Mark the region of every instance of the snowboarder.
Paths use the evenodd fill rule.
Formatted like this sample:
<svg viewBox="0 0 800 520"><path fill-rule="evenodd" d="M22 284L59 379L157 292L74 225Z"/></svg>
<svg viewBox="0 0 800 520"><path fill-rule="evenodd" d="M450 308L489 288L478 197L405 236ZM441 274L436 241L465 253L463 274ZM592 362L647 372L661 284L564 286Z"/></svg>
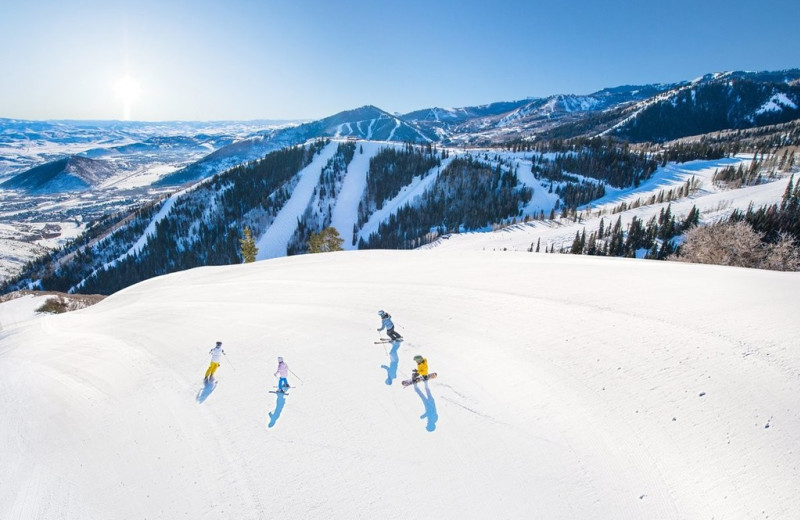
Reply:
<svg viewBox="0 0 800 520"><path fill-rule="evenodd" d="M213 380L214 373L219 366L221 361L221 356L226 354L222 348L222 341L217 341L215 346L209 352L211 355L211 360L210 365L205 374L204 383L208 383L210 379Z"/></svg>
<svg viewBox="0 0 800 520"><path fill-rule="evenodd" d="M278 383L278 392L283 393L285 388L290 388L287 378L289 369L288 365L284 362L283 358L279 356L278 359L278 364L276 372L275 371L274 376L280 376Z"/></svg>
<svg viewBox="0 0 800 520"><path fill-rule="evenodd" d="M378 313L382 320L382 326L377 330L380 332L385 328L389 337L393 341L398 341L403 339L401 335L394 330L394 325L389 314L382 310L381 309Z"/></svg>
<svg viewBox="0 0 800 520"><path fill-rule="evenodd" d="M427 381L428 377L428 368L427 359L420 355L416 355L413 359L417 364L417 368L412 371L412 382L415 383L421 380Z"/></svg>

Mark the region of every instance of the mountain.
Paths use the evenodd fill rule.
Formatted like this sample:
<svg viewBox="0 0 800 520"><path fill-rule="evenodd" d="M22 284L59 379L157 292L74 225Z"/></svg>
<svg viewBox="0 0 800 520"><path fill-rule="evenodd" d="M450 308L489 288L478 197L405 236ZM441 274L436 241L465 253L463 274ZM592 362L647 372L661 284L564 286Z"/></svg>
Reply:
<svg viewBox="0 0 800 520"><path fill-rule="evenodd" d="M514 139L535 137L543 132L577 120L582 120L594 114L649 98L671 88L671 85L649 85L645 86L623 86L602 90L586 96L570 95L556 95L548 97L456 109L428 109L405 114L404 119L435 131L443 143L479 144L483 145L500 144Z"/></svg>
<svg viewBox="0 0 800 520"><path fill-rule="evenodd" d="M196 163L165 177L157 182L158 186L178 185L208 177L242 163L260 158L272 151L306 142L312 139L331 137L403 142L428 142L436 140L435 134L421 129L399 117L390 114L374 106L365 106L360 108L341 112L326 118L292 127L278 130L248 139L242 140L217 150Z"/></svg>
<svg viewBox="0 0 800 520"><path fill-rule="evenodd" d="M263 128L243 122L138 124L53 122L43 123L0 120L0 153L12 163L40 160L59 150L106 161L119 172L93 188L93 197L76 205L69 192L22 192L1 190L0 240L17 240L13 246L0 246L1 273L20 273L14 284L37 282L56 290L76 290L94 282L97 292L110 292L149 277L200 265L239 262L238 241L242 227L249 226L261 245L261 258L303 253L310 234L334 224L349 248L414 248L453 233L485 231L520 220L568 218L612 195L633 190L688 161L711 161L744 186L779 180L797 170L792 147L800 141L799 99L800 69L772 72L726 72L674 84L618 86L583 96L561 95L454 109L433 108L396 116L369 105L316 121ZM22 268L41 254L41 247L67 247L52 268L38 262ZM708 191L718 190L713 170L705 176ZM688 188L669 183L665 190L684 193ZM625 254L644 248L626 244ZM78 238L89 229L92 237ZM655 194L641 194L649 202Z"/></svg>
<svg viewBox="0 0 800 520"><path fill-rule="evenodd" d="M0 181L39 165L75 155L96 159L105 159L117 163L120 170L131 171L152 168L167 164L183 166L196 161L220 147L239 139L245 138L293 123L280 121L235 121L201 122L174 121L166 122L104 121L31 121L0 118Z"/></svg>
<svg viewBox="0 0 800 520"><path fill-rule="evenodd" d="M783 123L800 118L800 85L796 84L800 76L800 69L776 73L752 73L734 72L708 76L691 83L670 90L628 109L624 118L613 126L609 133L617 137L633 141L664 141L728 129L743 129Z"/></svg>
<svg viewBox="0 0 800 520"><path fill-rule="evenodd" d="M173 192L155 202L138 206L135 212L123 212L92 224L90 234L26 269L3 286L3 291L36 288L66 292L109 294L151 277L205 265L222 265L242 262L240 242L244 228L250 229L258 247L258 260L306 253L311 235L331 226L337 229L345 249L407 249L460 242L460 236L478 234L490 240L489 230L504 229L498 236L515 240L497 249L556 252L583 251L574 240L598 244L599 250L587 245L588 253L663 259L673 252L682 234L701 222L712 222L749 207L780 203L800 159L789 155L791 144L800 142L800 124L791 129L780 125L767 134L741 134L732 141L680 143L651 154L607 138L552 143L552 148L517 150L458 150L431 146L345 139L320 140L282 149ZM764 155L779 135L788 148ZM627 228L636 225L647 228L645 233L626 239Z"/></svg>
<svg viewBox="0 0 800 520"><path fill-rule="evenodd" d="M97 186L116 172L113 165L105 161L90 159L78 156L72 156L67 158L41 165L13 177L0 185L1 189L18 189L33 193L80 191L87 190Z"/></svg>
<svg viewBox="0 0 800 520"><path fill-rule="evenodd" d="M150 280L120 292L85 310L5 326L0 341L1 377L0 440L6 448L0 468L0 518L280 518L285 520L347 518L503 518L592 519L792 518L800 507L798 449L800 434L797 297L800 280L795 274L636 260L474 251L364 251L282 258L245 265L199 268ZM406 340L398 345L376 345L379 308L389 312ZM414 355L424 355L437 379L407 389L399 385L412 372ZM216 386L204 388L202 378L215 340L225 349ZM277 356L283 356L290 368L288 397L272 393Z"/></svg>

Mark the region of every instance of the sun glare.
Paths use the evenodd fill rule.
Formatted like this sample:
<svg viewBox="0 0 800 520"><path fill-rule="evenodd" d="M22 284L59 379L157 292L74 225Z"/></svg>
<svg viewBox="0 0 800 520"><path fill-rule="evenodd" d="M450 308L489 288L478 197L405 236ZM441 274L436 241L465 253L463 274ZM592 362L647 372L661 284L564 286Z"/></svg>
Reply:
<svg viewBox="0 0 800 520"><path fill-rule="evenodd" d="M131 109L133 102L137 100L141 92L141 89L137 81L132 78L131 76L126 74L126 75L116 82L115 90L117 97L123 101L123 120L131 120Z"/></svg>

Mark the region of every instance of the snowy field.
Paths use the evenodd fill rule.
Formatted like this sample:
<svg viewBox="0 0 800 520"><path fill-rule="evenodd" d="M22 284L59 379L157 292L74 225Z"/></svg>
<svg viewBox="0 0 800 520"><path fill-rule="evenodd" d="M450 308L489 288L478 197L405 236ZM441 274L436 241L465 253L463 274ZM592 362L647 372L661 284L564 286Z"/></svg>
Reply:
<svg viewBox="0 0 800 520"><path fill-rule="evenodd" d="M201 268L156 278L126 289L87 309L57 316L34 317L0 332L0 391L4 397L0 413L0 519L192 518L373 519L506 519L793 519L800 508L800 366L798 304L800 274L638 260L437 248L419 251L356 251L275 259L238 266ZM406 341L396 346L376 344L379 308L391 313ZM221 340L226 351L217 386L204 390L201 379L214 341ZM425 355L438 378L415 388L398 384L411 372L414 354ZM291 390L287 397L271 393L277 355L289 362ZM13 311L0 303L0 322Z"/></svg>

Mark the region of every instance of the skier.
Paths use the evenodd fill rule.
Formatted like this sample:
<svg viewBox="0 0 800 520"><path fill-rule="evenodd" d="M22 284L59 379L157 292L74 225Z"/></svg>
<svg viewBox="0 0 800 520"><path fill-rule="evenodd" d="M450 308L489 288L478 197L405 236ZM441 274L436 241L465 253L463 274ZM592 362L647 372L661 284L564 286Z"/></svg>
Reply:
<svg viewBox="0 0 800 520"><path fill-rule="evenodd" d="M211 360L210 365L205 374L204 383L208 383L209 381L213 379L213 375L220 364L221 356L225 354L224 350L222 348L222 341L217 341L215 346L209 352L211 355Z"/></svg>
<svg viewBox="0 0 800 520"><path fill-rule="evenodd" d="M283 358L279 356L278 359L278 366L274 376L280 375L278 386L278 392L283 393L285 388L290 388L287 378L289 369L288 365L284 362Z"/></svg>
<svg viewBox="0 0 800 520"><path fill-rule="evenodd" d="M382 320L382 326L377 330L380 332L385 328L389 337L393 341L399 341L403 339L401 335L394 330L394 325L389 314L382 310L381 309L378 313Z"/></svg>
<svg viewBox="0 0 800 520"><path fill-rule="evenodd" d="M427 381L429 372L428 373L428 368L427 359L420 355L416 355L413 359L417 364L417 368L412 371L412 382L415 383L421 379L424 381Z"/></svg>

